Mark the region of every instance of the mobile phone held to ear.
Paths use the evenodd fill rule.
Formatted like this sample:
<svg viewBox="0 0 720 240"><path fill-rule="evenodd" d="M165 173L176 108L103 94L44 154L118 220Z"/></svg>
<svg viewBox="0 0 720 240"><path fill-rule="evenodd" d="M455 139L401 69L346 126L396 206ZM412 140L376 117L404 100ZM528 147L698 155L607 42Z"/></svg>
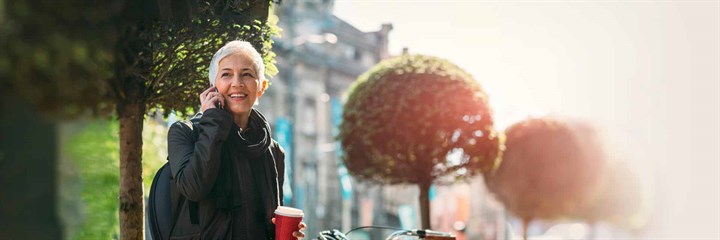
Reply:
<svg viewBox="0 0 720 240"><path fill-rule="evenodd" d="M216 108L221 109L222 109L222 107L220 103L219 102L215 102L214 104ZM219 93L219 92L216 86L214 89L214 92Z"/></svg>

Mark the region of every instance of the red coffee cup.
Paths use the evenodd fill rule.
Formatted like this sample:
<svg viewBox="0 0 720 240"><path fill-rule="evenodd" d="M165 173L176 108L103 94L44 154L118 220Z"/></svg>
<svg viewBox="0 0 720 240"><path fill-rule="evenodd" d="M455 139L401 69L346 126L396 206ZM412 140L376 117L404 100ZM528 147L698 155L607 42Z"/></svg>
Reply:
<svg viewBox="0 0 720 240"><path fill-rule="evenodd" d="M280 206L275 211L275 240L293 240L295 239L292 235L293 232L299 231L299 225L304 215L302 210L295 208Z"/></svg>

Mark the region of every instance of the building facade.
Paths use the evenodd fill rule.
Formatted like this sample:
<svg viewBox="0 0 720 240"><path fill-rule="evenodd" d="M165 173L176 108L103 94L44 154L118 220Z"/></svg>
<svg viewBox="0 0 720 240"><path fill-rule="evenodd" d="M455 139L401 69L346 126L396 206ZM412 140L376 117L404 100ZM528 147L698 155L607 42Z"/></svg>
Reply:
<svg viewBox="0 0 720 240"><path fill-rule="evenodd" d="M367 191L358 191L342 165L340 148L335 139L342 109L342 97L358 76L387 56L388 35L392 28L389 24L378 26L378 31L363 32L332 14L334 1L284 1L275 7L275 13L279 18L278 26L282 29L281 37L275 39L273 47L276 57L279 74L271 79L272 85L259 102L260 107L273 125L274 136L286 150L287 180L284 188L286 193L285 204L305 210L305 222L310 223L306 232L312 238L321 230L338 229L345 231L359 224L358 193L367 195ZM371 194L373 198L382 197L379 193Z"/></svg>

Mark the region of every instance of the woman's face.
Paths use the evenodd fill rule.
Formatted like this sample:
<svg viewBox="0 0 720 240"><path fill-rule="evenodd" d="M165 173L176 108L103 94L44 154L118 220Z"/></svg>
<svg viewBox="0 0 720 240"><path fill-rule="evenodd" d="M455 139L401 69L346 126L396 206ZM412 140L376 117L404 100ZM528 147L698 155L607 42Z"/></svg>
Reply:
<svg viewBox="0 0 720 240"><path fill-rule="evenodd" d="M260 82L255 66L249 55L243 52L235 53L224 58L219 62L218 73L215 79L215 84L218 90L225 98L225 105L224 109L234 114L241 114L248 113L257 100L264 92L266 81Z"/></svg>

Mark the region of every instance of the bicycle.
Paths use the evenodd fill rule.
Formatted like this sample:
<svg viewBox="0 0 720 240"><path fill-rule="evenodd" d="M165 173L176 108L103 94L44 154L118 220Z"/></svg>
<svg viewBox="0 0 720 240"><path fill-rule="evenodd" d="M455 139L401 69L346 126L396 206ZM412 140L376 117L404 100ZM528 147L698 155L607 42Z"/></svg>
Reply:
<svg viewBox="0 0 720 240"><path fill-rule="evenodd" d="M430 230L414 229L410 230L390 227L370 226L365 226L361 227L358 227L351 230L344 234L336 229L329 230L323 231L319 233L320 235L316 240L350 240L347 236L353 231L365 228L388 229L396 231L389 235L385 240L406 240L413 239L436 240L456 240L455 236L450 233L436 231Z"/></svg>

